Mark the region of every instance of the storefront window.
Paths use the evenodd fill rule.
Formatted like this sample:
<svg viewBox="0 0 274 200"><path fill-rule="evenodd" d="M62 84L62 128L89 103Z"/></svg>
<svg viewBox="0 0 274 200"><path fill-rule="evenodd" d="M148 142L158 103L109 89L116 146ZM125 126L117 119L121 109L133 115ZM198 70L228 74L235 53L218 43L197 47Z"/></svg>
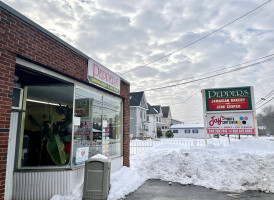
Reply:
<svg viewBox="0 0 274 200"><path fill-rule="evenodd" d="M70 162L72 126L72 112L74 87L71 85L49 85L47 86L29 86L25 87L24 106L25 113L23 113L22 129L20 140L19 157L18 164L19 168L30 167L61 166L68 166Z"/></svg>
<svg viewBox="0 0 274 200"><path fill-rule="evenodd" d="M81 88L76 87L75 92L75 104L74 127L74 145L73 162L74 166L83 165L85 161L90 157L97 154L102 154L108 157L118 156L122 155L122 104L121 100L114 98L107 97L106 95L101 95L95 92Z"/></svg>
<svg viewBox="0 0 274 200"><path fill-rule="evenodd" d="M122 102L119 100L113 99L108 97L104 97L103 100L104 100L103 113L103 131L105 150L104 154L107 156L118 156L122 155Z"/></svg>
<svg viewBox="0 0 274 200"><path fill-rule="evenodd" d="M75 93L75 104L74 127L74 147L73 164L77 166L77 165L81 165L90 157L97 154L102 154L102 96L94 92L78 88L76 88Z"/></svg>

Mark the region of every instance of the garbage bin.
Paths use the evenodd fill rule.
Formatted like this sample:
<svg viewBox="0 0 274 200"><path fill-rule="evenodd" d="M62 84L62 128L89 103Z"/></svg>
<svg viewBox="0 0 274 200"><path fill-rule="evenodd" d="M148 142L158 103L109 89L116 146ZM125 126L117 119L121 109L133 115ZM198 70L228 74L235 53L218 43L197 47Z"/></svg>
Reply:
<svg viewBox="0 0 274 200"><path fill-rule="evenodd" d="M92 158L85 161L85 173L84 178L83 199L86 200L95 200L93 199L100 200L107 199L109 190L110 188L110 168L111 164L110 159Z"/></svg>

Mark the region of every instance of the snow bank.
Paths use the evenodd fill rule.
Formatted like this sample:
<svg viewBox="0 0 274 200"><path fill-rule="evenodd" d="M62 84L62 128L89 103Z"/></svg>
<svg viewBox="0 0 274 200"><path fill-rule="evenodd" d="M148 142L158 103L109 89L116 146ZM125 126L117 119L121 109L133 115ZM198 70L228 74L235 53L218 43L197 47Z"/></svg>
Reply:
<svg viewBox="0 0 274 200"><path fill-rule="evenodd" d="M182 184L192 184L224 191L236 192L240 192L248 190L259 190L274 193L274 142L264 139L247 138L239 140L233 140L229 146L221 146L208 145L205 147L183 147L182 145L170 144L161 144L147 150L137 155L131 156L131 168L124 167L117 172L111 175L111 188L109 193L108 200L115 200L123 198L128 194L136 190L148 179L160 179L165 181L178 182ZM82 200L82 185L78 185L70 195L65 196L55 195L51 200Z"/></svg>
<svg viewBox="0 0 274 200"><path fill-rule="evenodd" d="M60 195L55 195L49 200L82 200L83 192L83 184L78 184L80 185L77 185L71 193L72 194L64 196Z"/></svg>
<svg viewBox="0 0 274 200"><path fill-rule="evenodd" d="M119 171L116 172L111 175L111 181L110 179L111 186L108 197L108 200L115 200L123 198L128 194L136 190L143 184L144 184L147 179L145 176L139 174L139 172L138 172L126 167L122 167ZM71 193L72 194L64 196L60 195L55 195L50 199L53 200L82 200L83 192L83 184L79 184L81 185L77 185Z"/></svg>
<svg viewBox="0 0 274 200"><path fill-rule="evenodd" d="M209 145L205 147L193 147L183 148L179 145L169 144L163 144L156 146L148 151L132 157L131 162L132 169L138 170L141 173L146 175L148 179L159 179L169 181L178 182L182 184L192 184L225 191L238 192L249 190L259 190L274 193L274 143L270 141L251 138L238 141L234 141L228 146L217 146Z"/></svg>
<svg viewBox="0 0 274 200"><path fill-rule="evenodd" d="M109 193L108 200L114 200L123 198L128 194L138 189L141 185L145 183L147 179L144 175L142 175L138 172L126 167L123 167L122 169L115 173L111 175L111 188Z"/></svg>

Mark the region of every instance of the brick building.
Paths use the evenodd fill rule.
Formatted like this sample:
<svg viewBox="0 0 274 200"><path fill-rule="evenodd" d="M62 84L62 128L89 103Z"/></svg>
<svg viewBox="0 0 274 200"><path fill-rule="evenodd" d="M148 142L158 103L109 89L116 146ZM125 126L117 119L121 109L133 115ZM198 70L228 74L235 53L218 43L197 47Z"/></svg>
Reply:
<svg viewBox="0 0 274 200"><path fill-rule="evenodd" d="M0 199L48 199L55 194L68 194L75 186L83 181L84 161L89 157L99 153L111 158L112 172L119 170L123 166L129 166L129 93L130 87L129 83L100 64L25 17L2 2L0 2L0 145Z"/></svg>

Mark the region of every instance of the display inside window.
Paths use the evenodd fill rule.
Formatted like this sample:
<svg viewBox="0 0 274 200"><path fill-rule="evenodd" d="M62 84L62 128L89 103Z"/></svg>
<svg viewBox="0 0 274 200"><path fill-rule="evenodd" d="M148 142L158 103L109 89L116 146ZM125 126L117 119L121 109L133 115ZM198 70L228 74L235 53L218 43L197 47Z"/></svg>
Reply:
<svg viewBox="0 0 274 200"><path fill-rule="evenodd" d="M108 157L117 156L123 155L122 154L122 102L119 100L111 99L113 98L104 97L103 100L103 135L104 143L103 141L104 149L104 155Z"/></svg>
<svg viewBox="0 0 274 200"><path fill-rule="evenodd" d="M25 87L24 107L25 113L23 114L22 129L20 140L19 159L18 163L20 168L29 167L60 166L68 166L70 162L72 127L72 121L73 93L74 87L70 85L51 85L47 86L33 86Z"/></svg>
<svg viewBox="0 0 274 200"><path fill-rule="evenodd" d="M74 166L83 165L86 160L94 155L98 154L102 154L108 157L118 156L122 156L122 104L121 100L100 95L98 93L83 89L84 88L76 88L75 93L74 137L74 145L73 162Z"/></svg>
<svg viewBox="0 0 274 200"><path fill-rule="evenodd" d="M76 88L75 93L75 104L74 127L74 148L73 163L75 166L79 165L83 165L85 161L90 157L97 154L102 154L102 95L89 91L80 88Z"/></svg>

